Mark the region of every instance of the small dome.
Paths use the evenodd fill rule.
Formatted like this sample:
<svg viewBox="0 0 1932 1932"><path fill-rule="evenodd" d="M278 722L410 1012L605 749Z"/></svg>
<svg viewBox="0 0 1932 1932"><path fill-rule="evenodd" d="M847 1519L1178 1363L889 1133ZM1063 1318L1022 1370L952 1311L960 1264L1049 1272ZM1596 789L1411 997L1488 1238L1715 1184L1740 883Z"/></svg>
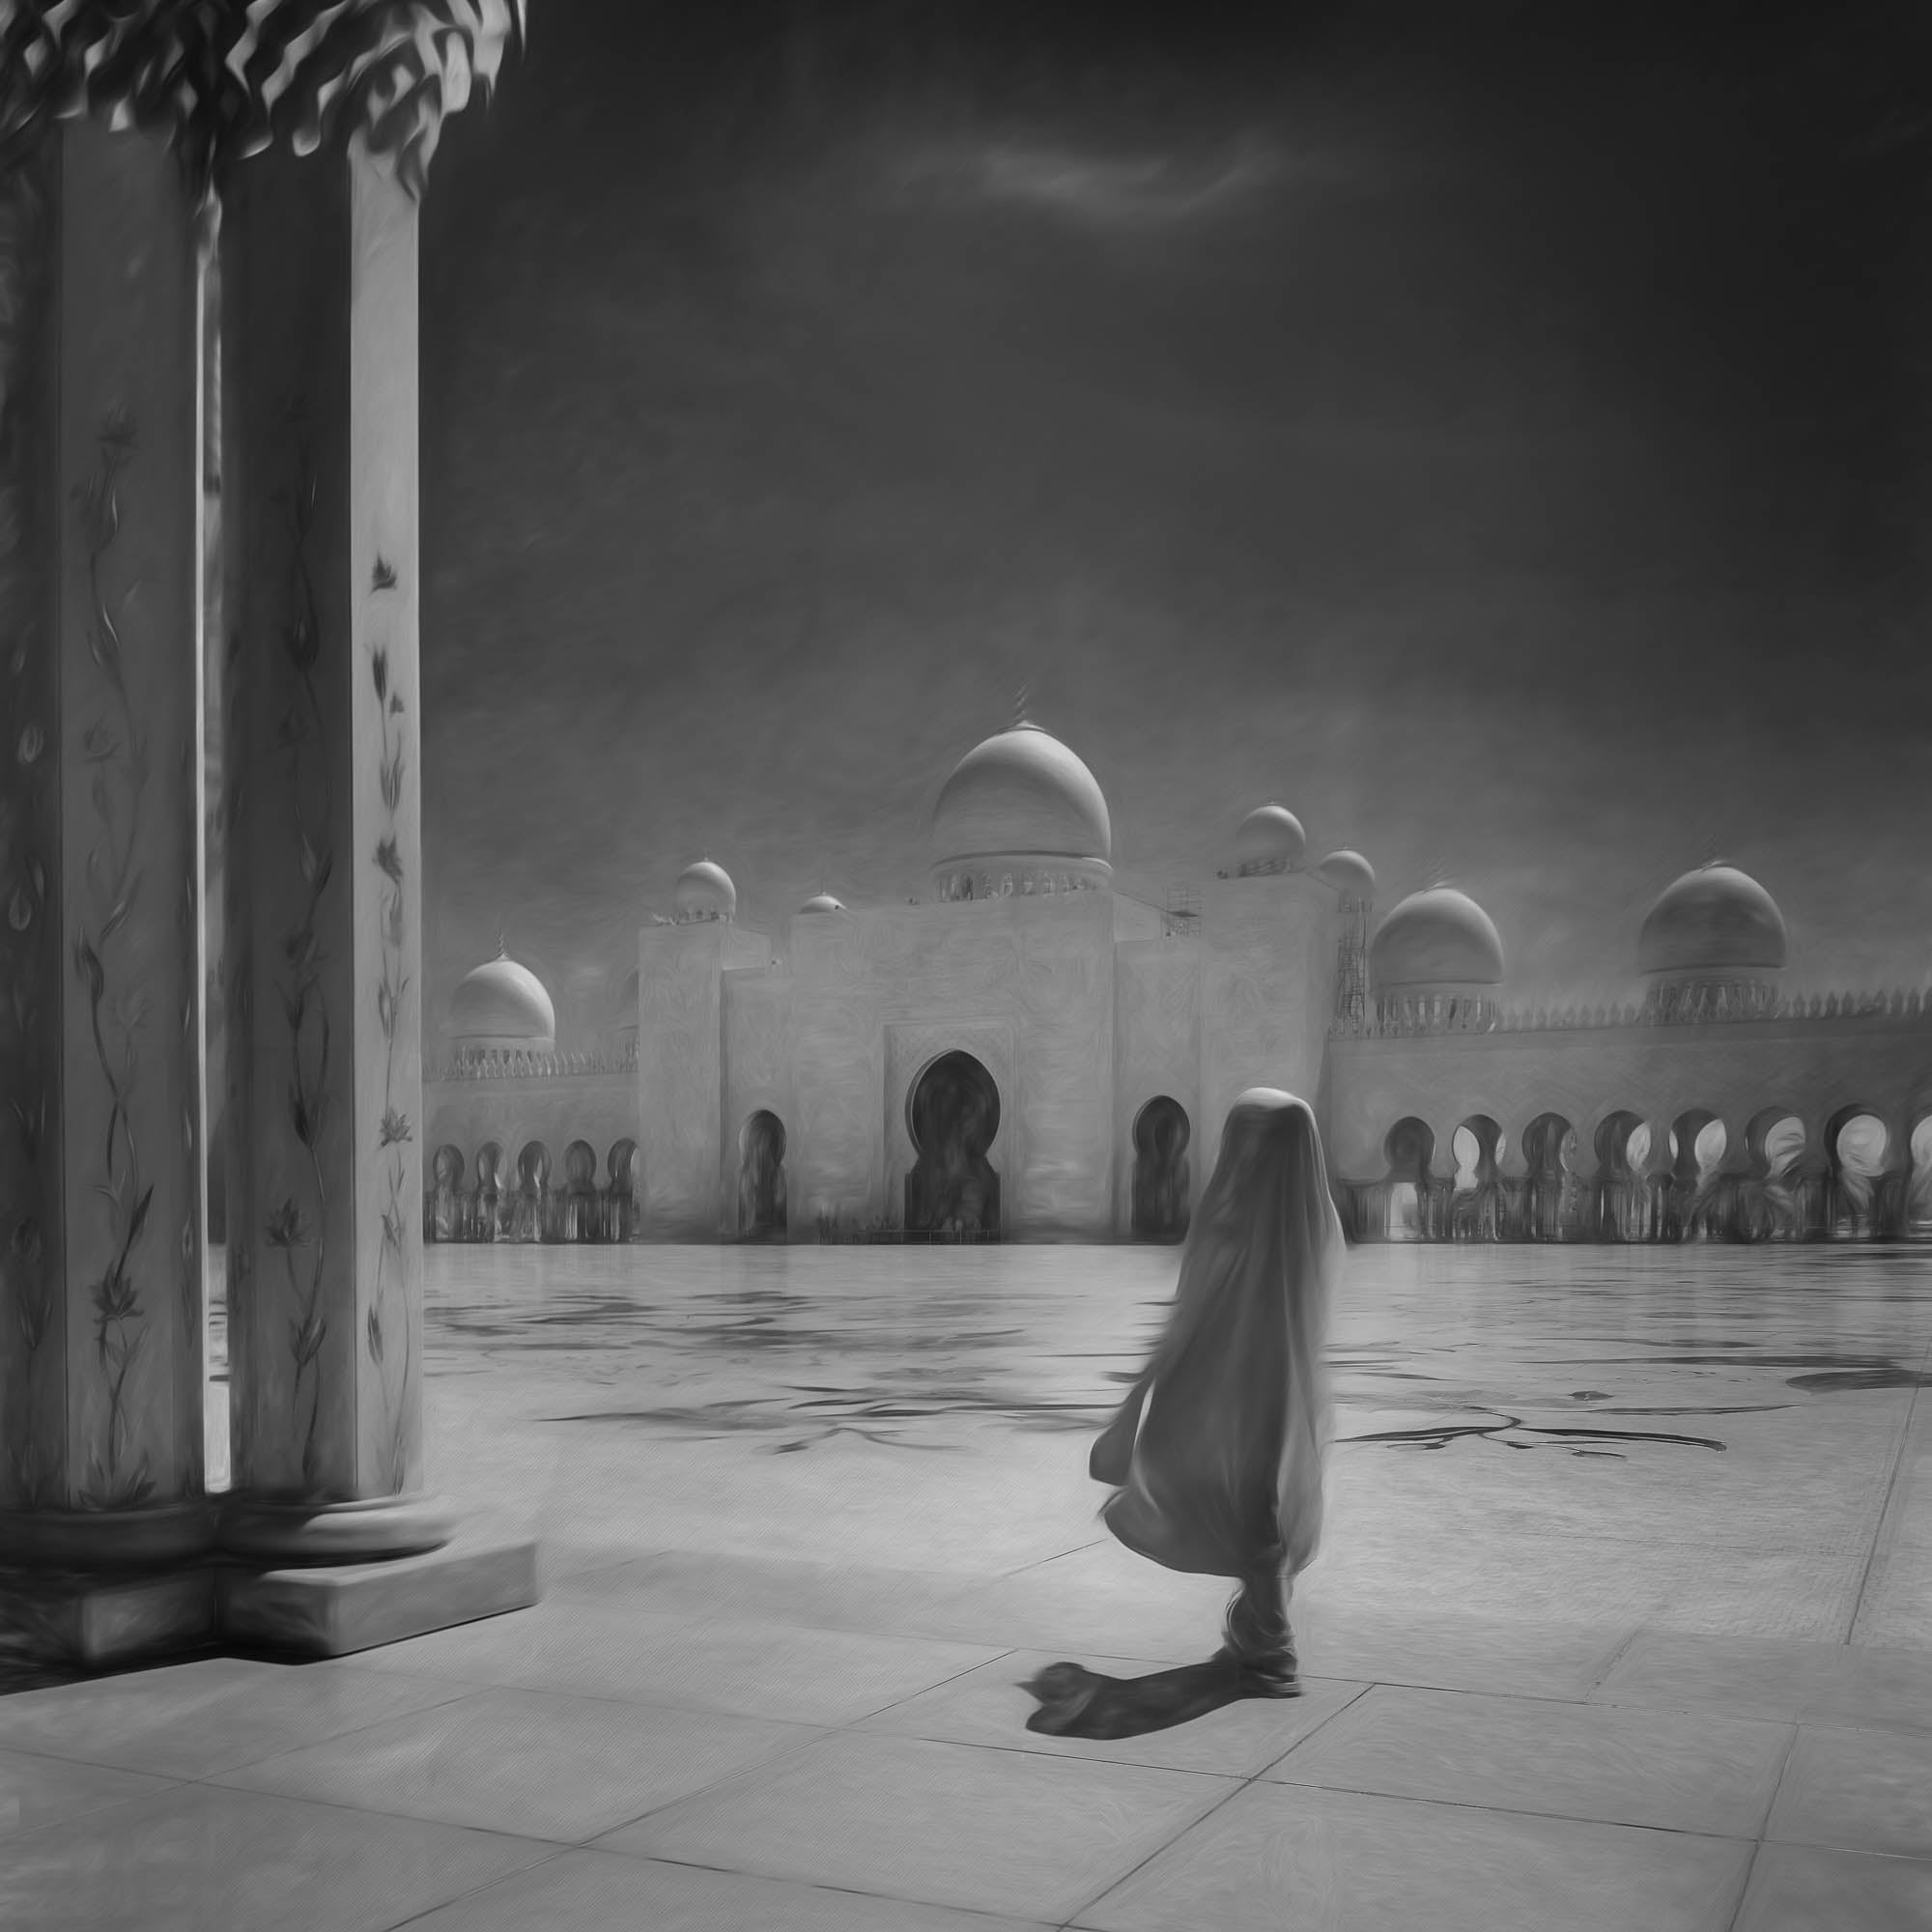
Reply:
<svg viewBox="0 0 1932 1932"><path fill-rule="evenodd" d="M1642 923L1638 945L1638 968L1644 974L1781 968L1786 960L1787 935L1783 917L1772 895L1755 880L1735 867L1715 862L1682 875L1659 895Z"/></svg>
<svg viewBox="0 0 1932 1932"><path fill-rule="evenodd" d="M1343 849L1331 853L1322 859L1316 867L1316 875L1348 898L1370 899L1374 896L1376 877L1372 867L1365 857L1350 849Z"/></svg>
<svg viewBox="0 0 1932 1932"><path fill-rule="evenodd" d="M1297 867L1305 856L1307 840L1303 827L1294 814L1276 803L1263 805L1248 814L1236 831L1235 847L1237 869L1243 873L1279 870Z"/></svg>
<svg viewBox="0 0 1932 1932"><path fill-rule="evenodd" d="M555 1027L554 1003L543 984L531 971L503 954L472 970L458 984L450 1001L447 1034L453 1042L479 1046L497 1045L549 1050L554 1046Z"/></svg>
<svg viewBox="0 0 1932 1932"><path fill-rule="evenodd" d="M820 893L808 899L798 909L803 914L822 914L841 912L846 909L841 901L828 894Z"/></svg>
<svg viewBox="0 0 1932 1932"><path fill-rule="evenodd" d="M1371 981L1376 988L1498 984L1505 977L1502 939L1489 915L1468 895L1449 886L1439 886L1410 895L1392 909L1379 925L1370 950Z"/></svg>
<svg viewBox="0 0 1932 1932"><path fill-rule="evenodd" d="M1047 857L1104 862L1111 858L1111 823L1105 798L1092 772L1070 749L1037 726L1022 722L981 742L962 757L943 786L931 819L931 850L935 864L993 857Z"/></svg>
<svg viewBox="0 0 1932 1932"><path fill-rule="evenodd" d="M678 878L674 891L675 917L679 923L709 920L731 921L735 915L737 896L735 886L724 868L705 858L684 869Z"/></svg>

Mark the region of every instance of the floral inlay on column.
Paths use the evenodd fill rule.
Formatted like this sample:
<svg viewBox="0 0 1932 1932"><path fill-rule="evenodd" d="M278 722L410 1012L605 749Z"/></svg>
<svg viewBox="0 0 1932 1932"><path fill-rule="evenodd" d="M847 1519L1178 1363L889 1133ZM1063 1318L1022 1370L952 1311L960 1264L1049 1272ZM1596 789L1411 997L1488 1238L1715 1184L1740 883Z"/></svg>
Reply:
<svg viewBox="0 0 1932 1932"><path fill-rule="evenodd" d="M396 1047L411 982L402 971L405 925L404 872L397 834L397 813L403 792L405 760L399 721L407 708L400 691L391 689L388 650L381 645L372 651L371 673L382 723L383 748L378 779L386 818L372 860L386 878L381 925L382 971L376 993L378 1018L384 1044L384 1106L379 1125L379 1145L387 1163L387 1198L382 1213L383 1233L373 1294L366 1321L366 1342L386 1396L384 1311L393 1266L399 1275L404 1264L404 1203L414 1198L406 1151L412 1144L412 1122L395 1104ZM390 1426L389 1481L392 1493L402 1493L408 1478L409 1382L412 1371L411 1326L406 1307L400 1311L403 1351ZM372 574L372 595L393 590L397 580L393 569L379 557Z"/></svg>
<svg viewBox="0 0 1932 1932"><path fill-rule="evenodd" d="M322 1302L327 1257L327 1185L320 1143L327 1112L331 1043L329 1016L321 982L320 911L333 869L333 855L325 838L334 810L326 727L314 676L322 646L319 611L306 554L316 510L316 476L308 448L298 445L294 489L276 497L288 512L290 529L289 604L281 646L295 675L297 697L277 726L277 743L292 763L290 785L303 891L300 918L284 937L283 956L288 975L280 990L290 1053L289 1102L292 1129L306 1157L310 1196L308 1217L291 1194L269 1216L264 1238L283 1256L292 1305L288 1332L298 1411L305 1383L308 1403L301 1460L303 1482L311 1491L317 1486L320 1377L316 1365L328 1328ZM314 755L304 763L303 747L312 747Z"/></svg>
<svg viewBox="0 0 1932 1932"><path fill-rule="evenodd" d="M100 1278L91 1286L97 1359L108 1398L104 1443L91 1457L81 1501L91 1508L128 1508L142 1502L155 1488L147 1454L124 1467L129 1434L126 1388L146 1339L146 1312L135 1269L153 1201L153 1182L143 1188L141 1155L130 1112L140 1074L139 1038L149 1020L149 993L132 978L112 992L116 941L136 906L145 879L135 856L149 778L148 753L128 685L124 647L103 584L103 564L119 534L118 476L133 455L134 425L124 412L113 411L100 426L99 469L76 492L86 560L88 654L105 686L105 706L81 735L82 756L96 770L89 791L99 834L84 866L92 923L83 923L73 948L73 967L87 994L92 1047L109 1097L108 1120L94 1189L106 1205L115 1250Z"/></svg>
<svg viewBox="0 0 1932 1932"><path fill-rule="evenodd" d="M8 646L0 708L9 724L0 747L0 1070L8 1094L0 1137L14 1139L17 1156L0 1161L0 1317L16 1322L26 1356L14 1411L4 1418L10 1493L14 1504L34 1510L57 1505L59 1472L41 1432L41 1353L56 1314L41 1199L47 1126L51 1017L44 1008L56 908L49 902L52 833L46 799L53 783L47 735L52 696L43 657L45 642L30 521L34 443L30 405L39 388L33 343L50 211L40 168L22 162L0 175L0 638Z"/></svg>

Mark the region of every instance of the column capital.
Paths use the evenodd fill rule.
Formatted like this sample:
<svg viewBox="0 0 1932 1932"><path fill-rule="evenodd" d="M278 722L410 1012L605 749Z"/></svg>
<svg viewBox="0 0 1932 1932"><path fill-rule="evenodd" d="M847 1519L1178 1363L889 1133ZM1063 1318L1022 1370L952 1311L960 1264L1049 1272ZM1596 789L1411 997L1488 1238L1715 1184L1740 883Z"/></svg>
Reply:
<svg viewBox="0 0 1932 1932"><path fill-rule="evenodd" d="M176 155L200 197L234 164L278 146L299 156L358 142L389 167L412 198L420 198L445 117L464 109L475 89L493 90L506 48L526 34L527 0L214 0L216 4L47 8L32 0L0 0L0 156L54 121L87 115L116 128L135 127L159 136Z"/></svg>

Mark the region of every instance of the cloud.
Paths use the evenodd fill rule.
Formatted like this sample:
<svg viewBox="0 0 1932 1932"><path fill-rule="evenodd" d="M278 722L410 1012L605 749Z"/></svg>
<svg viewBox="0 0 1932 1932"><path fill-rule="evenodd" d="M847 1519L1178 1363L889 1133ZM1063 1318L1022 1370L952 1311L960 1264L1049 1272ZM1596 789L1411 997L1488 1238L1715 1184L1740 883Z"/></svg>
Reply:
<svg viewBox="0 0 1932 1932"><path fill-rule="evenodd" d="M1029 206L1090 228L1112 230L1175 227L1211 214L1277 182L1286 171L1280 154L1252 137L1209 158L1158 153L1128 156L1087 153L1067 148L1001 143L980 148L926 154L901 172L902 185L935 182L962 198Z"/></svg>

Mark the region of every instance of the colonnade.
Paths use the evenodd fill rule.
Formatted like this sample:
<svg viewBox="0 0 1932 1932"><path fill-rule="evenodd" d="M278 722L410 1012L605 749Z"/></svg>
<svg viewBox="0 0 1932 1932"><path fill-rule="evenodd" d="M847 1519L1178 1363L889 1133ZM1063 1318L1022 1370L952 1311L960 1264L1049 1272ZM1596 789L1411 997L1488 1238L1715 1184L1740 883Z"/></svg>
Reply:
<svg viewBox="0 0 1932 1932"><path fill-rule="evenodd" d="M1381 1176L1341 1180L1336 1189L1351 1236L1367 1240L1673 1242L1678 1241L1932 1240L1932 1109L1870 1107L1852 1100L1807 1113L1774 1103L1736 1121L1697 1106L1653 1120L1632 1110L1611 1110L1581 1130L1561 1113L1546 1112L1507 1128L1480 1112L1438 1130L1417 1116L1400 1118L1387 1131Z"/></svg>
<svg viewBox="0 0 1932 1932"><path fill-rule="evenodd" d="M7 1600L88 1661L230 1636L328 1652L526 1602L535 1586L528 1544L453 1545L454 1512L423 1492L421 1170L416 170L353 112L309 144L264 127L261 151L198 176L185 124L149 131L146 110L96 99L94 116L18 113L0 168L0 1540ZM217 1499L204 1489L206 1174L211 1160L225 1163L232 1489ZM206 992L214 964L225 995L226 1146L207 1145ZM209 696L221 730L223 900L206 902Z"/></svg>

